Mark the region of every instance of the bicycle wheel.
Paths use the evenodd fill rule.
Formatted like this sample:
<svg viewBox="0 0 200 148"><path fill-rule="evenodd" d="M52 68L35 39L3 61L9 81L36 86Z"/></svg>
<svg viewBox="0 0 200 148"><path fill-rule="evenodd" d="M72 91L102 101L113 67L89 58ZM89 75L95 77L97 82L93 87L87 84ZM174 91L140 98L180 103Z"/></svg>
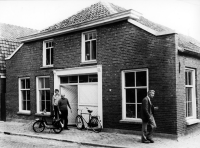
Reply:
<svg viewBox="0 0 200 148"><path fill-rule="evenodd" d="M84 124L81 116L77 116L75 120L76 125L77 129L81 130L82 129L84 128Z"/></svg>
<svg viewBox="0 0 200 148"><path fill-rule="evenodd" d="M33 130L38 133L41 132L43 132L45 128L45 126L42 121L36 121L33 125Z"/></svg>
<svg viewBox="0 0 200 148"><path fill-rule="evenodd" d="M101 132L102 128L100 121L99 122L98 118L94 117L92 117L90 121L90 128L94 130L92 131L99 133L97 132Z"/></svg>

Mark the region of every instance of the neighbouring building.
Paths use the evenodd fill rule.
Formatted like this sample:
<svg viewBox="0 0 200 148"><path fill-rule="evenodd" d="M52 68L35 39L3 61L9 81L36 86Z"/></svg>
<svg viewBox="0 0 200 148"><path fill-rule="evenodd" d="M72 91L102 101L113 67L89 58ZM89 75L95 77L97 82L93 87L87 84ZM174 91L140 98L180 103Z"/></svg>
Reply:
<svg viewBox="0 0 200 148"><path fill-rule="evenodd" d="M182 135L187 134L199 128L200 114L200 45L196 40L178 33L168 28L150 21L134 10L127 10L111 3L99 2L58 23L43 30L39 33L19 38L22 43L13 54L8 57L6 61L7 66L6 75L6 104L7 118L34 120L45 108L50 116L51 112L51 98L56 88L69 99L74 113L69 114L69 123L74 125L78 107L84 109L87 107L94 110L93 114L100 116L104 129L132 131L139 134L141 131L141 119L140 111L142 99L146 96L148 90L153 89L157 92L153 101L154 105L159 107L155 114L157 126L157 134L167 135L176 137Z"/></svg>
<svg viewBox="0 0 200 148"><path fill-rule="evenodd" d="M6 65L5 58L12 54L14 51L20 44L19 40L16 39L19 37L20 37L32 34L37 32L39 31L23 27L13 25L2 23L0 23L0 120L5 120L6 116L5 115L5 97L6 85L5 87L6 78L5 73L6 75Z"/></svg>

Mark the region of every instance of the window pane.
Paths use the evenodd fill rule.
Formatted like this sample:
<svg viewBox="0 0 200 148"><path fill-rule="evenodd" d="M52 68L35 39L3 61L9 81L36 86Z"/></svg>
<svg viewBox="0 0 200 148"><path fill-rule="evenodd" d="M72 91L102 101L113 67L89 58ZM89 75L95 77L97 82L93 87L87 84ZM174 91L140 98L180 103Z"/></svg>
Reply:
<svg viewBox="0 0 200 148"><path fill-rule="evenodd" d="M90 41L89 41L85 43L85 52L86 56L85 54L85 60L90 60Z"/></svg>
<svg viewBox="0 0 200 148"><path fill-rule="evenodd" d="M141 104L137 104L137 118L141 118Z"/></svg>
<svg viewBox="0 0 200 148"><path fill-rule="evenodd" d="M88 34L85 34L85 40L88 40Z"/></svg>
<svg viewBox="0 0 200 148"><path fill-rule="evenodd" d="M133 72L128 72L130 73L125 73L125 85L126 87L135 86L135 80L134 82L135 77L135 73Z"/></svg>
<svg viewBox="0 0 200 148"><path fill-rule="evenodd" d="M43 90L38 91L40 92L40 100L45 100L45 91Z"/></svg>
<svg viewBox="0 0 200 148"><path fill-rule="evenodd" d="M185 75L185 85L189 84L188 83L188 80L187 82L188 78L188 74L186 70Z"/></svg>
<svg viewBox="0 0 200 148"><path fill-rule="evenodd" d="M142 103L143 98L147 96L147 89L137 89L137 103Z"/></svg>
<svg viewBox="0 0 200 148"><path fill-rule="evenodd" d="M27 101L27 110L30 110L30 101Z"/></svg>
<svg viewBox="0 0 200 148"><path fill-rule="evenodd" d="M50 78L45 78L45 88L50 88L49 79Z"/></svg>
<svg viewBox="0 0 200 148"><path fill-rule="evenodd" d="M193 112L192 114L192 102L188 102L188 115L189 117L192 116Z"/></svg>
<svg viewBox="0 0 200 148"><path fill-rule="evenodd" d="M144 72L136 72L136 86L146 86L147 85L146 82L147 81L146 76L146 71L142 71Z"/></svg>
<svg viewBox="0 0 200 148"><path fill-rule="evenodd" d="M135 118L136 117L135 114L135 105L133 104L127 104L126 107L126 117L129 118Z"/></svg>
<svg viewBox="0 0 200 148"><path fill-rule="evenodd" d="M26 79L26 88L28 88L29 90L30 86L30 79Z"/></svg>
<svg viewBox="0 0 200 148"><path fill-rule="evenodd" d="M26 110L26 101L21 101L23 102L22 105L22 110Z"/></svg>
<svg viewBox="0 0 200 148"><path fill-rule="evenodd" d="M69 76L69 83L78 83L78 76Z"/></svg>
<svg viewBox="0 0 200 148"><path fill-rule="evenodd" d="M98 78L97 74L93 74L95 75L89 75L89 82L98 82Z"/></svg>
<svg viewBox="0 0 200 148"><path fill-rule="evenodd" d="M89 39L92 39L92 33L89 33Z"/></svg>
<svg viewBox="0 0 200 148"><path fill-rule="evenodd" d="M92 53L92 59L96 59L96 40L93 40L92 42L92 46L91 53L92 51L91 55Z"/></svg>
<svg viewBox="0 0 200 148"><path fill-rule="evenodd" d="M46 111L49 112L50 112L50 101L46 101Z"/></svg>
<svg viewBox="0 0 200 148"><path fill-rule="evenodd" d="M39 78L38 81L38 85L39 89L44 88L44 82L43 78Z"/></svg>
<svg viewBox="0 0 200 148"><path fill-rule="evenodd" d="M79 78L79 83L83 83L88 82L88 75L80 75Z"/></svg>
<svg viewBox="0 0 200 148"><path fill-rule="evenodd" d="M30 100L30 90L28 90L26 91L27 95L27 100Z"/></svg>
<svg viewBox="0 0 200 148"><path fill-rule="evenodd" d="M47 108L45 106L45 101L41 101L42 105L41 103L42 106L41 111L42 111Z"/></svg>
<svg viewBox="0 0 200 148"><path fill-rule="evenodd" d="M53 60L54 54L54 50L55 49L51 48L51 64L53 64L54 58Z"/></svg>
<svg viewBox="0 0 200 148"><path fill-rule="evenodd" d="M186 101L192 101L192 88L186 88Z"/></svg>
<svg viewBox="0 0 200 148"><path fill-rule="evenodd" d="M46 90L46 100L50 100L50 90Z"/></svg>
<svg viewBox="0 0 200 148"><path fill-rule="evenodd" d="M135 103L135 89L126 89L126 103Z"/></svg>
<svg viewBox="0 0 200 148"><path fill-rule="evenodd" d="M46 48L50 47L47 45L49 45L47 41L46 46Z"/></svg>
<svg viewBox="0 0 200 148"><path fill-rule="evenodd" d="M46 49L46 65L50 65L50 49Z"/></svg>
<svg viewBox="0 0 200 148"><path fill-rule="evenodd" d="M192 72L190 70L188 73L188 85L192 85Z"/></svg>
<svg viewBox="0 0 200 148"><path fill-rule="evenodd" d="M68 83L68 77L60 77L61 84L62 83Z"/></svg>
<svg viewBox="0 0 200 148"><path fill-rule="evenodd" d="M22 97L22 101L26 100L26 92L27 91L23 90L21 92Z"/></svg>
<svg viewBox="0 0 200 148"><path fill-rule="evenodd" d="M22 79L21 82L21 89L25 89L25 79Z"/></svg>

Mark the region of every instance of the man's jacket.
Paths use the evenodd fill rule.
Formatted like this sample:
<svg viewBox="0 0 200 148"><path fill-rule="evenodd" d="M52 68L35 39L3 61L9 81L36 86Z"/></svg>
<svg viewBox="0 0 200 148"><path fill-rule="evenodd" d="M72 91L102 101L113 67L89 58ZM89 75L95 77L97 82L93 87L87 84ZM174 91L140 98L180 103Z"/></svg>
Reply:
<svg viewBox="0 0 200 148"><path fill-rule="evenodd" d="M142 101L141 113L141 117L143 121L144 122L148 122L150 118L151 115L154 115L154 107L152 103L150 105L150 102L148 98L146 96Z"/></svg>

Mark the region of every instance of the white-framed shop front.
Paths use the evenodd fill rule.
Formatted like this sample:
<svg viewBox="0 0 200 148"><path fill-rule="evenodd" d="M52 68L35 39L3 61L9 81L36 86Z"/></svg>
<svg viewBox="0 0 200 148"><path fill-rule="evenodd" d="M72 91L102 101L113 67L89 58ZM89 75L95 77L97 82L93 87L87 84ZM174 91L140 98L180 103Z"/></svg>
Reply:
<svg viewBox="0 0 200 148"><path fill-rule="evenodd" d="M72 108L72 113L69 112L68 118L69 120L69 124L75 124L75 117L76 117L78 113L77 109L83 109L82 112L87 112L86 107L93 110L92 116L93 115L97 115L101 118L100 119L103 126L103 121L102 100L102 66L100 65L94 65L96 66L78 67L74 68L58 69L53 71L54 73L54 89L59 89L61 94L64 94L66 98L68 98L69 101ZM82 83L77 82L73 83L61 83L61 78L71 76L94 75L96 74L97 76L97 80L96 82ZM87 119L88 116L83 116Z"/></svg>

